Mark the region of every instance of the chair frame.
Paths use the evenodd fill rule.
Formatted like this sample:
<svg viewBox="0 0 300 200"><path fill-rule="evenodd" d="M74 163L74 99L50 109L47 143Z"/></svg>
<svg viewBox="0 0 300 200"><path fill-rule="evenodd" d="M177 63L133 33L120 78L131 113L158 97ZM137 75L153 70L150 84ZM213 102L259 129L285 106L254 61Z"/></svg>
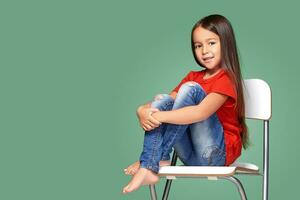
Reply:
<svg viewBox="0 0 300 200"><path fill-rule="evenodd" d="M263 120L263 134L264 132L263 139L263 173L251 173L237 172L234 174L249 175L263 176L262 187L263 192L262 199L264 200L268 200L269 182L269 121L271 117L271 113L270 114L270 116L266 119ZM237 188L240 195L241 200L247 200L247 197L243 186L241 182L238 178L233 175L229 175L231 176L218 176L212 177L208 176L200 177L198 178L207 178L210 180L224 179L229 181L236 185ZM164 190L162 200L167 200L168 198L172 182L172 179L175 179L175 175L174 177L168 177L167 175L166 179L167 179ZM156 192L155 185L149 185L150 191L150 195L152 200L157 200L157 196ZM171 166L175 166L177 161L178 156L177 155L175 151L174 152L172 157ZM271 101L271 89L270 91L270 101ZM252 80L256 80L258 79L249 79ZM270 107L270 112L271 112L271 108ZM179 178L183 178L181 177L176 177ZM271 106L271 102L270 102L270 106ZM252 117L248 117L246 118L250 118Z"/></svg>

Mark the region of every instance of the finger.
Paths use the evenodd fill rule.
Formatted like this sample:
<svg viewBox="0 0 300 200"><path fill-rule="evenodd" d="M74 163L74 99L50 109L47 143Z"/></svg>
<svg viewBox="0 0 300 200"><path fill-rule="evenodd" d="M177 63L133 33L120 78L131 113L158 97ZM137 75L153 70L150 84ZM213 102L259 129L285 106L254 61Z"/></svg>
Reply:
<svg viewBox="0 0 300 200"><path fill-rule="evenodd" d="M150 119L146 122L144 123L146 124L152 128L154 128L158 126L156 124L151 122Z"/></svg>
<svg viewBox="0 0 300 200"><path fill-rule="evenodd" d="M146 131L151 131L152 129L153 128L149 125L147 124L143 125L146 127Z"/></svg>
<svg viewBox="0 0 300 200"><path fill-rule="evenodd" d="M147 127L145 122L141 122L140 125L146 132L148 128L149 127Z"/></svg>
<svg viewBox="0 0 300 200"><path fill-rule="evenodd" d="M132 171L133 170L128 170L128 174L131 175Z"/></svg>
<svg viewBox="0 0 300 200"><path fill-rule="evenodd" d="M155 128L159 127L159 125L153 124L150 125L148 124L149 125L151 129L155 129Z"/></svg>
<svg viewBox="0 0 300 200"><path fill-rule="evenodd" d="M155 117L150 116L149 119L150 122L157 127L161 125L162 123L154 118Z"/></svg>
<svg viewBox="0 0 300 200"><path fill-rule="evenodd" d="M136 170L132 170L131 173L131 175L134 175L136 172Z"/></svg>
<svg viewBox="0 0 300 200"><path fill-rule="evenodd" d="M144 124L143 122L143 126L147 128L145 129L152 129L152 126L147 123L149 122L145 122Z"/></svg>
<svg viewBox="0 0 300 200"><path fill-rule="evenodd" d="M140 123L140 127L143 129L145 129L145 128L143 124L144 123Z"/></svg>
<svg viewBox="0 0 300 200"><path fill-rule="evenodd" d="M148 118L148 121L152 122L151 123L156 125L157 126L161 125L161 122L156 119L151 115L154 113L160 111L159 109L155 108L150 108L152 109L149 114L150 114Z"/></svg>
<svg viewBox="0 0 300 200"><path fill-rule="evenodd" d="M124 171L126 175L129 175L129 172L126 168ZM126 170L126 171L125 172L125 170Z"/></svg>
<svg viewBox="0 0 300 200"><path fill-rule="evenodd" d="M148 124L150 127L151 128L147 128L151 130L152 130L158 127L157 125L153 124L150 125Z"/></svg>
<svg viewBox="0 0 300 200"><path fill-rule="evenodd" d="M144 124L143 127L144 131L148 131L148 129Z"/></svg>
<svg viewBox="0 0 300 200"><path fill-rule="evenodd" d="M130 173L131 176L134 172L134 169L131 169L129 173Z"/></svg>

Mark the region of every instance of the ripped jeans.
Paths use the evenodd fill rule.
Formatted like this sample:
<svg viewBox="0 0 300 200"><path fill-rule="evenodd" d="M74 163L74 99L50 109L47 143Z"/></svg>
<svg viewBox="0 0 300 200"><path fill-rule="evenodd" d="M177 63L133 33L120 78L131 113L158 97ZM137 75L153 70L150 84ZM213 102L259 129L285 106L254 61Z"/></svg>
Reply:
<svg viewBox="0 0 300 200"><path fill-rule="evenodd" d="M140 158L140 166L151 170L157 174L159 170L159 161L164 160L170 160L170 154L173 147L182 162L186 165L191 166L221 166L225 165L225 158L226 156L224 139L223 128L215 112L208 119L194 123L185 125L181 125L164 123L158 127L150 131L145 131L143 149ZM187 82L180 87L175 100L167 94L163 94L157 95L151 105L152 107L157 108L162 111L175 110L186 106L197 105L205 98L206 94L202 87L197 82Z"/></svg>

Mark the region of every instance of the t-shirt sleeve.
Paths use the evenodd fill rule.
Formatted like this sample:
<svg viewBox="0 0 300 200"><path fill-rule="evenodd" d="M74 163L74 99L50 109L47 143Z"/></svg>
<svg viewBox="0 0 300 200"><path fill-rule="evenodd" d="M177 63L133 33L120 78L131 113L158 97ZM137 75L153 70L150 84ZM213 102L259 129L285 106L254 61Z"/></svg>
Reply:
<svg viewBox="0 0 300 200"><path fill-rule="evenodd" d="M236 101L237 99L237 95L235 89L235 87L233 83L228 76L224 74L224 75L219 78L213 85L211 89L211 92L219 93L225 95L226 95L232 98Z"/></svg>
<svg viewBox="0 0 300 200"><path fill-rule="evenodd" d="M179 93L178 92L178 91L182 84L184 84L184 83L192 80L193 72L192 71L188 73L181 81L172 91Z"/></svg>

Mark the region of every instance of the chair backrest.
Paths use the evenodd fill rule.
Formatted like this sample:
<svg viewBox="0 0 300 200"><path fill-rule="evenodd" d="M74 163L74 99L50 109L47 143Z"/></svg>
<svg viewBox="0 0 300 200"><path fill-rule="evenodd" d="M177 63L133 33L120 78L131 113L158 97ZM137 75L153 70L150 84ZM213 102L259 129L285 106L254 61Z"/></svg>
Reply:
<svg viewBox="0 0 300 200"><path fill-rule="evenodd" d="M269 86L265 81L258 79L248 79L244 80L244 88L245 110L245 118L264 120L269 120L271 117L271 90Z"/></svg>

